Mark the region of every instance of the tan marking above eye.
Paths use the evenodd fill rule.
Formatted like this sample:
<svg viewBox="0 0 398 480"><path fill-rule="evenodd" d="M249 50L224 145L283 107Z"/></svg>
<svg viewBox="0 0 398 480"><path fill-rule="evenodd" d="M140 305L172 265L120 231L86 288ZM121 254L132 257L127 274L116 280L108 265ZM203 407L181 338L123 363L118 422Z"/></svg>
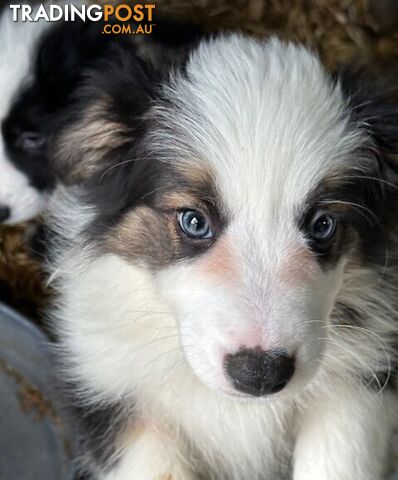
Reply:
<svg viewBox="0 0 398 480"><path fill-rule="evenodd" d="M167 192L166 194L160 195L157 201L161 209L166 211L171 210L177 211L183 209L198 209L203 208L203 204L196 198L191 194L184 192L180 192L176 191L174 192Z"/></svg>
<svg viewBox="0 0 398 480"><path fill-rule="evenodd" d="M198 188L198 192L199 190L204 187L214 186L214 176L211 170L207 165L205 161L200 160L193 158L195 159L183 160L175 164L175 168L186 180L191 185Z"/></svg>

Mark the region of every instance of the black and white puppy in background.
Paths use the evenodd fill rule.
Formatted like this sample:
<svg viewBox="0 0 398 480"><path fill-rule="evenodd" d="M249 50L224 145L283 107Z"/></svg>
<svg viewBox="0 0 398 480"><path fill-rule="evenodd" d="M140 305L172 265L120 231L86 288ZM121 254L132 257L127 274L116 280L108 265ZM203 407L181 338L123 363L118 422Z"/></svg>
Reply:
<svg viewBox="0 0 398 480"><path fill-rule="evenodd" d="M119 55L119 50L124 50L140 58L143 63L155 69L167 62L172 62L182 55L186 47L200 33L198 28L185 26L175 35L173 23L164 21L151 38L101 34L103 27L102 23L77 21L52 24L44 22L13 22L10 10L4 6L0 19L0 83L2 95L0 101L0 223L17 223L33 218L44 209L55 186L59 183L78 183L85 180L85 174L92 173L93 165L88 169L79 164L77 173L59 162L49 162L51 139L61 127L60 122L68 111L73 108L73 96L77 87L101 59Z"/></svg>
<svg viewBox="0 0 398 480"><path fill-rule="evenodd" d="M359 76L331 78L311 51L275 40L259 41L235 34L202 41L181 70L172 69L159 86L128 56L115 65L110 58L79 98L83 115L73 118L58 140L60 156L108 165L95 180L80 191L57 190L52 206L52 225L59 233L53 248L52 277L59 293L58 309L54 313L64 377L76 416L79 444L77 450L80 469L91 478L105 480L381 480L387 468L388 441L397 416L397 398L393 388L398 317L397 170L389 156L398 146L398 109L361 84Z"/></svg>
<svg viewBox="0 0 398 480"><path fill-rule="evenodd" d="M36 179L31 182L29 176L22 171L13 161L13 156L9 149L19 152L19 159L23 154L29 159L41 154L43 147L43 139L35 127L25 130L21 127L18 137L13 140L2 130L0 136L0 221L18 222L34 216L40 211L44 203L44 197ZM45 22L28 23L24 24L13 22L11 12L4 6L0 19L0 87L1 91L0 102L0 123L2 128L19 93L27 81L31 82L32 72L32 67L40 38L51 25Z"/></svg>
<svg viewBox="0 0 398 480"><path fill-rule="evenodd" d="M43 22L13 22L11 12L5 7L0 20L0 34L1 44L0 61L2 93L0 108L1 133L0 140L0 222L15 223L27 220L37 215L46 205L48 198L56 183L56 173L49 161L48 149L51 137L57 130L61 116L72 103L73 92L84 76L86 69L112 47L115 42L122 43L121 37L104 38L100 31L100 25L78 21L71 23L63 22L55 24Z"/></svg>

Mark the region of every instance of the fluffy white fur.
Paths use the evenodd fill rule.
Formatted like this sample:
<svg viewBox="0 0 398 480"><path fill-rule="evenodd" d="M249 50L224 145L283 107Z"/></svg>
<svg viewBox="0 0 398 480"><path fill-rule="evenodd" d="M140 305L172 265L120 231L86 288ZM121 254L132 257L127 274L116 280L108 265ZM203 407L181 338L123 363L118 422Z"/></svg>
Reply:
<svg viewBox="0 0 398 480"><path fill-rule="evenodd" d="M211 275L206 272L210 253L155 273L110 254L102 256L86 242L81 230L93 218L91 210L61 192L54 201L52 211L64 239L54 260L53 275L61 295L57 317L66 375L85 386L81 394L88 405L122 400L139 418L139 426L125 432L119 446L120 460L112 470L97 473L101 480L163 480L196 480L200 478L223 480L382 480L386 465L388 440L395 420L396 399L381 386L378 393L361 384L358 371L372 372L392 354L386 342L395 331L388 299L397 293L390 283L380 283L380 272L358 267L345 257L327 274L310 258L303 256L304 240L294 220L301 201L326 175L339 172L363 138L349 127L344 112L345 105L339 86L333 86L314 56L302 48L284 45L275 40L263 43L236 35L203 43L188 62L186 78L177 76L165 92L175 106L174 114L163 107L151 112L159 122L171 122L173 135L153 133L152 146L167 162L197 157L213 171L220 193L233 218L225 234L234 266L233 275ZM283 348L297 356L296 374L281 394L259 399L237 396L229 386L222 368L222 356L254 338L264 349ZM333 326L336 301L346 300L363 314L364 327Z"/></svg>
<svg viewBox="0 0 398 480"><path fill-rule="evenodd" d="M35 45L43 31L51 24L43 21L25 23L12 21L12 10L5 7L0 19L0 73L0 124L8 113L14 99L20 89L29 79L30 68L34 59ZM7 219L7 223L17 223L31 218L41 211L46 201L46 197L30 185L29 178L14 166L9 159L5 150L3 138L0 134L0 205L7 206L10 210L11 216Z"/></svg>

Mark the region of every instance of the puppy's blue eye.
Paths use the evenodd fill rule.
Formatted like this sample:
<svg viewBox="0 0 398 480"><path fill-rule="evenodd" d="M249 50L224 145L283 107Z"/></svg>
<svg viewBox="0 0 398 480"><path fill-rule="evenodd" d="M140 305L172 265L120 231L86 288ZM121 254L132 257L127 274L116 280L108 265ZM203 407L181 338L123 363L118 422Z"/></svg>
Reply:
<svg viewBox="0 0 398 480"><path fill-rule="evenodd" d="M196 211L190 210L186 210L179 213L178 218L179 223L180 227L185 234L189 237L193 239L207 239L212 238L213 235L210 226L208 219L202 214Z"/></svg>
<svg viewBox="0 0 398 480"><path fill-rule="evenodd" d="M311 225L310 232L311 237L316 241L321 242L329 240L332 238L336 230L336 219L330 215L322 215L314 218L314 219Z"/></svg>

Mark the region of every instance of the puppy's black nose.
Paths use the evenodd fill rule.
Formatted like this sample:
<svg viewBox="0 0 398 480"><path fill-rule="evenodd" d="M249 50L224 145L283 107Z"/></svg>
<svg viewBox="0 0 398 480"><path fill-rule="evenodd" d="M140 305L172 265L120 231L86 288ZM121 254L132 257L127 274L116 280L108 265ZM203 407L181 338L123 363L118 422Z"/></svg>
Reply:
<svg viewBox="0 0 398 480"><path fill-rule="evenodd" d="M235 389L241 392L255 396L261 396L278 392L284 388L293 375L295 370L294 359L288 356L286 352L280 350L268 351L253 349L242 349L236 353L226 355L224 362L225 370L229 376Z"/></svg>
<svg viewBox="0 0 398 480"><path fill-rule="evenodd" d="M0 204L0 223L5 221L9 218L11 213L9 207Z"/></svg>

